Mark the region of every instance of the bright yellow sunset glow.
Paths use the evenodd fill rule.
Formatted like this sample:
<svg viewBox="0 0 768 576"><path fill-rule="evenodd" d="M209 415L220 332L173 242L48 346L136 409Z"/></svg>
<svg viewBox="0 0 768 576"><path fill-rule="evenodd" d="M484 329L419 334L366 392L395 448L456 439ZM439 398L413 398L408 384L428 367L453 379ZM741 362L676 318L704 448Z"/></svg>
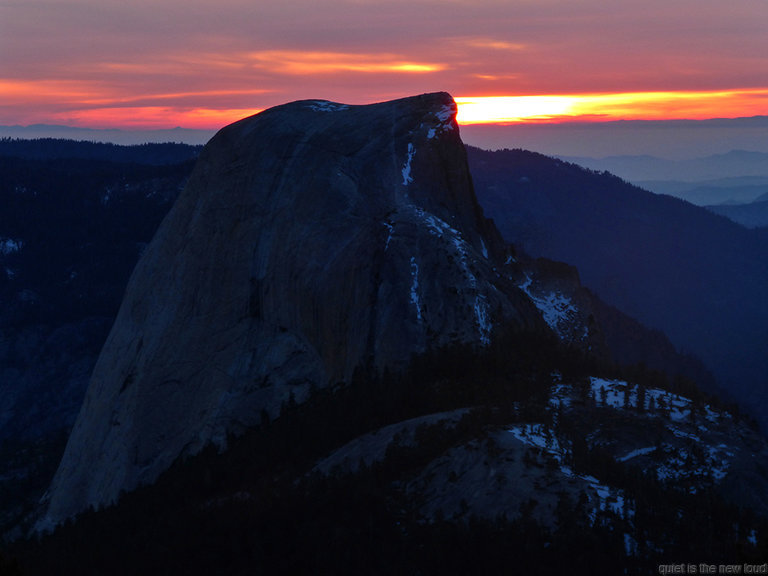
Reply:
<svg viewBox="0 0 768 576"><path fill-rule="evenodd" d="M573 121L586 121L700 119L731 116L737 109L740 116L761 115L768 109L768 89L749 90L694 92L638 92L611 94L598 94L454 97L458 107L457 122L464 125L477 124L551 123ZM68 110L53 116L51 120L58 123L73 123L84 126L119 126L125 128L164 128L176 126L203 129L216 129L262 110L258 108L203 107L165 105L174 95L155 94L132 99L109 94L92 94L87 97L74 87L68 86L66 94L74 105ZM181 101L196 94L181 94ZM155 101L157 105L146 105L144 101ZM83 103L90 103L94 107L82 107ZM79 98L80 106L75 103Z"/></svg>
<svg viewBox="0 0 768 576"><path fill-rule="evenodd" d="M764 114L768 104L768 89L751 89L753 90L662 92L633 92L629 93L527 96L455 97L458 108L457 121L461 124L536 122L559 122L571 120L625 120L698 119L730 116L732 110L737 110L744 116Z"/></svg>
<svg viewBox="0 0 768 576"><path fill-rule="evenodd" d="M460 124L518 122L527 120L549 118L568 114L574 101L574 97L566 96L507 96L505 97L459 97L455 98L458 107L457 120Z"/></svg>

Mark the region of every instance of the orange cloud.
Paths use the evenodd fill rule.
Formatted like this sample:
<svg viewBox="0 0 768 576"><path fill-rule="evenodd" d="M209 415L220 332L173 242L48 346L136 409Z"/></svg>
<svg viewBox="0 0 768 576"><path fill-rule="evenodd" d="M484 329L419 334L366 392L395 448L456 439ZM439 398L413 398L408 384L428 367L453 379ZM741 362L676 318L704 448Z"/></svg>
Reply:
<svg viewBox="0 0 768 576"><path fill-rule="evenodd" d="M167 106L145 106L141 107L119 107L72 110L55 115L54 120L70 124L87 127L119 127L125 129L139 128L144 129L160 129L178 126L193 129L216 129L242 118L261 112L261 109L222 109L200 108L182 108Z"/></svg>
<svg viewBox="0 0 768 576"><path fill-rule="evenodd" d="M4 79L0 78L0 92L3 96L3 104L7 106L12 105L46 101L55 98L66 101L82 101L92 95L97 88L89 82L52 79L34 80L24 80Z"/></svg>
<svg viewBox="0 0 768 576"><path fill-rule="evenodd" d="M233 100L248 101L269 91L261 89L249 89L182 91L132 94L106 82L58 80L18 80L0 79L0 91L3 95L3 107L22 110L15 117L15 123L61 123L86 127L163 128L178 126L205 129L216 129L240 118L262 111L260 107L237 107L226 104ZM32 107L36 116L26 117L22 111L27 107Z"/></svg>
<svg viewBox="0 0 768 576"><path fill-rule="evenodd" d="M252 88L230 81L211 83L209 73L201 81L191 73L186 81L163 83L163 75L151 64L142 72L151 74L129 90L122 84L105 78L20 80L0 78L0 91L4 98L0 110L15 123L58 123L91 127L164 128L179 126L204 129L215 129L280 102L308 96L295 87L296 94L271 88ZM458 120L460 124L620 120L689 119L762 115L768 110L768 88L698 91L664 91L503 96L457 96ZM403 93L372 94L357 103L372 102L432 89L434 78L428 74L443 70L442 64L427 61L411 62L392 54L352 54L339 52L262 51L210 58L229 66L236 62L244 68L262 68L264 74L281 74L304 85L302 79L325 74L323 90L341 93L345 89L335 87L339 75L367 74L372 82L366 84L372 93L386 85L387 74L402 74L415 79L416 90ZM248 84L273 86L267 82L248 80ZM351 94L344 100L355 102Z"/></svg>
<svg viewBox="0 0 768 576"><path fill-rule="evenodd" d="M369 73L429 73L445 70L446 66L439 63L418 62L410 61L394 54L371 54L313 51L271 50L248 53L248 58L256 65L278 73L290 75L313 75L346 72Z"/></svg>
<svg viewBox="0 0 768 576"><path fill-rule="evenodd" d="M270 92L266 90L255 89L251 90L234 89L232 90L209 90L178 92L156 93L129 95L122 95L84 99L81 103L96 106L106 106L143 104L166 101L173 101L178 103L189 100L196 101L209 101L221 98L225 98L249 96L258 96Z"/></svg>
<svg viewBox="0 0 768 576"><path fill-rule="evenodd" d="M494 39L495 38L472 37L470 38L460 38L456 39L457 43L473 48L488 49L506 51L519 51L527 49L527 44Z"/></svg>

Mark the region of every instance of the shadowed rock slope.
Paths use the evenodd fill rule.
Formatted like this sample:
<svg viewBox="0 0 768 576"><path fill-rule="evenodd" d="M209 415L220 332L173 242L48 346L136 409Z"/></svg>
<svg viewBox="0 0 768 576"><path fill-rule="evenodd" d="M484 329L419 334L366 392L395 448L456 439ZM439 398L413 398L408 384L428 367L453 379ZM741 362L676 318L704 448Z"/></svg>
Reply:
<svg viewBox="0 0 768 576"><path fill-rule="evenodd" d="M453 342L489 343L496 325L547 329L536 307L501 268L513 264L495 227L484 218L475 198L450 95L439 93L368 106L348 106L322 101L301 101L277 107L224 128L206 146L189 182L135 269L117 318L95 368L83 406L48 496L47 514L39 526L52 525L89 507L115 502L120 492L152 481L181 454L198 452L207 443L225 444L226 436L278 414L284 402L305 400L312 388L349 380L357 366L402 368L414 353Z"/></svg>

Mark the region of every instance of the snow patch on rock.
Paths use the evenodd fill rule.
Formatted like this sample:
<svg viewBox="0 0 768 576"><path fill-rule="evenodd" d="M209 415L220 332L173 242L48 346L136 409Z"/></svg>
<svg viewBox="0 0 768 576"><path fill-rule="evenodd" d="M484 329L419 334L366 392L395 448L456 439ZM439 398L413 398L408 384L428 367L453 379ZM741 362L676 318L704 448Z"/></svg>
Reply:
<svg viewBox="0 0 768 576"><path fill-rule="evenodd" d="M346 110L350 107L347 105L341 104L323 100L316 100L309 103L307 107L314 111L319 112L337 112Z"/></svg>
<svg viewBox="0 0 768 576"><path fill-rule="evenodd" d="M420 323L423 319L422 316L421 301L419 291L419 282L418 280L419 268L417 263L415 257L411 257L410 262L411 283L410 292L410 302L414 305L416 310L417 319Z"/></svg>
<svg viewBox="0 0 768 576"><path fill-rule="evenodd" d="M23 240L8 238L0 238L0 255L6 256L18 252L23 248L24 244Z"/></svg>
<svg viewBox="0 0 768 576"><path fill-rule="evenodd" d="M413 157L415 153L414 147L412 143L408 143L407 154L407 158L402 170L403 181L403 185L406 186L414 181L411 175L411 165Z"/></svg>
<svg viewBox="0 0 768 576"><path fill-rule="evenodd" d="M475 317L475 323L478 330L481 344L486 345L490 344L490 339L493 328L493 324L490 317L489 307L486 296L479 291L477 279L470 267L470 258L469 245L458 230L440 218L418 207L414 207L415 214L426 226L430 234L446 240L456 254L458 262L467 280L470 289L474 294L473 308Z"/></svg>
<svg viewBox="0 0 768 576"><path fill-rule="evenodd" d="M639 407L638 387L621 380L613 380L591 377L591 387L597 405L615 409L636 408L646 411L654 407L654 412L661 412L667 420L666 429L676 438L683 442L676 445L668 442L660 446L638 448L617 459L618 462L625 462L633 458L653 453L659 454L653 457L661 461L656 468L657 480L664 482L672 482L702 480L710 479L715 482L724 480L735 452L731 447L723 443L713 444L700 436L683 428L691 417L692 403L690 399L665 390L651 388L645 390L643 406ZM703 417L714 423L720 419L730 417L727 413L719 413L706 406L703 411ZM695 430L706 433L709 428L699 425ZM697 487L692 485L689 490L696 493Z"/></svg>
<svg viewBox="0 0 768 576"><path fill-rule="evenodd" d="M435 115L440 123L436 128L440 130L454 130L455 126L455 117L457 112L457 108L455 104L444 104L441 108Z"/></svg>
<svg viewBox="0 0 768 576"><path fill-rule="evenodd" d="M589 489L587 495L589 502L595 504L589 515L590 520L593 525L597 522L597 512L608 512L625 519L625 510L630 518L635 515L633 510L627 508L623 491L604 484L594 476L577 474L566 464L568 449L560 443L552 430L543 424L535 423L531 424L520 424L507 429L515 438L527 445L542 451L558 463L561 473L566 477L580 480L588 485Z"/></svg>
<svg viewBox="0 0 768 576"><path fill-rule="evenodd" d="M651 446L633 450L628 453L622 457L617 458L617 462L621 462L622 463L642 455L650 454L656 450L656 446Z"/></svg>
<svg viewBox="0 0 768 576"><path fill-rule="evenodd" d="M384 251L387 251L394 231L394 226L392 223L388 222L384 222L382 223L388 231L388 234L385 243Z"/></svg>
<svg viewBox="0 0 768 576"><path fill-rule="evenodd" d="M540 311L544 320L557 335L560 339L566 340L570 332L570 328L575 320L578 310L570 298L556 291L537 293L532 290L533 279L527 274L525 281L518 287L526 293ZM585 333L585 337L589 334Z"/></svg>

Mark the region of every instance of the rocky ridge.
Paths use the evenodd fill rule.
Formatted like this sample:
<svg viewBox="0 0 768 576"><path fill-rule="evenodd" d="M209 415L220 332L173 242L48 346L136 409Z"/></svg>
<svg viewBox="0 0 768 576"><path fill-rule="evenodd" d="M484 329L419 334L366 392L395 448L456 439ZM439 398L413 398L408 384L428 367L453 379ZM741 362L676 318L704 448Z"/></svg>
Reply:
<svg viewBox="0 0 768 576"><path fill-rule="evenodd" d="M634 518L638 499L616 485L617 469L637 476L671 494L694 495L715 492L763 516L768 510L764 481L759 472L768 458L768 444L758 432L723 408L705 404L669 390L639 385L620 379L597 377L572 379L553 372L545 408L535 420L526 417L522 403L517 406L518 415L507 424L488 426L484 434L460 441L438 454L401 482L400 489L410 497L422 516L430 522L442 517L465 521L472 517L518 519L527 512L542 525L556 528L561 502L580 503L582 518L589 525L618 526L635 535ZM414 449L438 436L447 437L463 418L472 418L473 408L437 413L391 425L351 441L320 460L312 471L326 476L342 476L383 463L398 450ZM606 461L600 472L594 460L590 469L584 467L585 455L600 453Z"/></svg>
<svg viewBox="0 0 768 576"><path fill-rule="evenodd" d="M288 400L303 401L313 388L348 380L357 366L399 368L416 352L457 341L488 343L497 324L547 330L534 304L500 268L514 265L493 224L485 220L475 198L450 95L438 93L369 106L348 106L322 101L302 101L278 107L226 127L206 146L189 182L135 269L116 321L94 371L84 403L48 497L45 524L54 524L90 506L113 503L120 492L154 480L179 454L194 453L210 442L223 446L228 436L276 415Z"/></svg>

